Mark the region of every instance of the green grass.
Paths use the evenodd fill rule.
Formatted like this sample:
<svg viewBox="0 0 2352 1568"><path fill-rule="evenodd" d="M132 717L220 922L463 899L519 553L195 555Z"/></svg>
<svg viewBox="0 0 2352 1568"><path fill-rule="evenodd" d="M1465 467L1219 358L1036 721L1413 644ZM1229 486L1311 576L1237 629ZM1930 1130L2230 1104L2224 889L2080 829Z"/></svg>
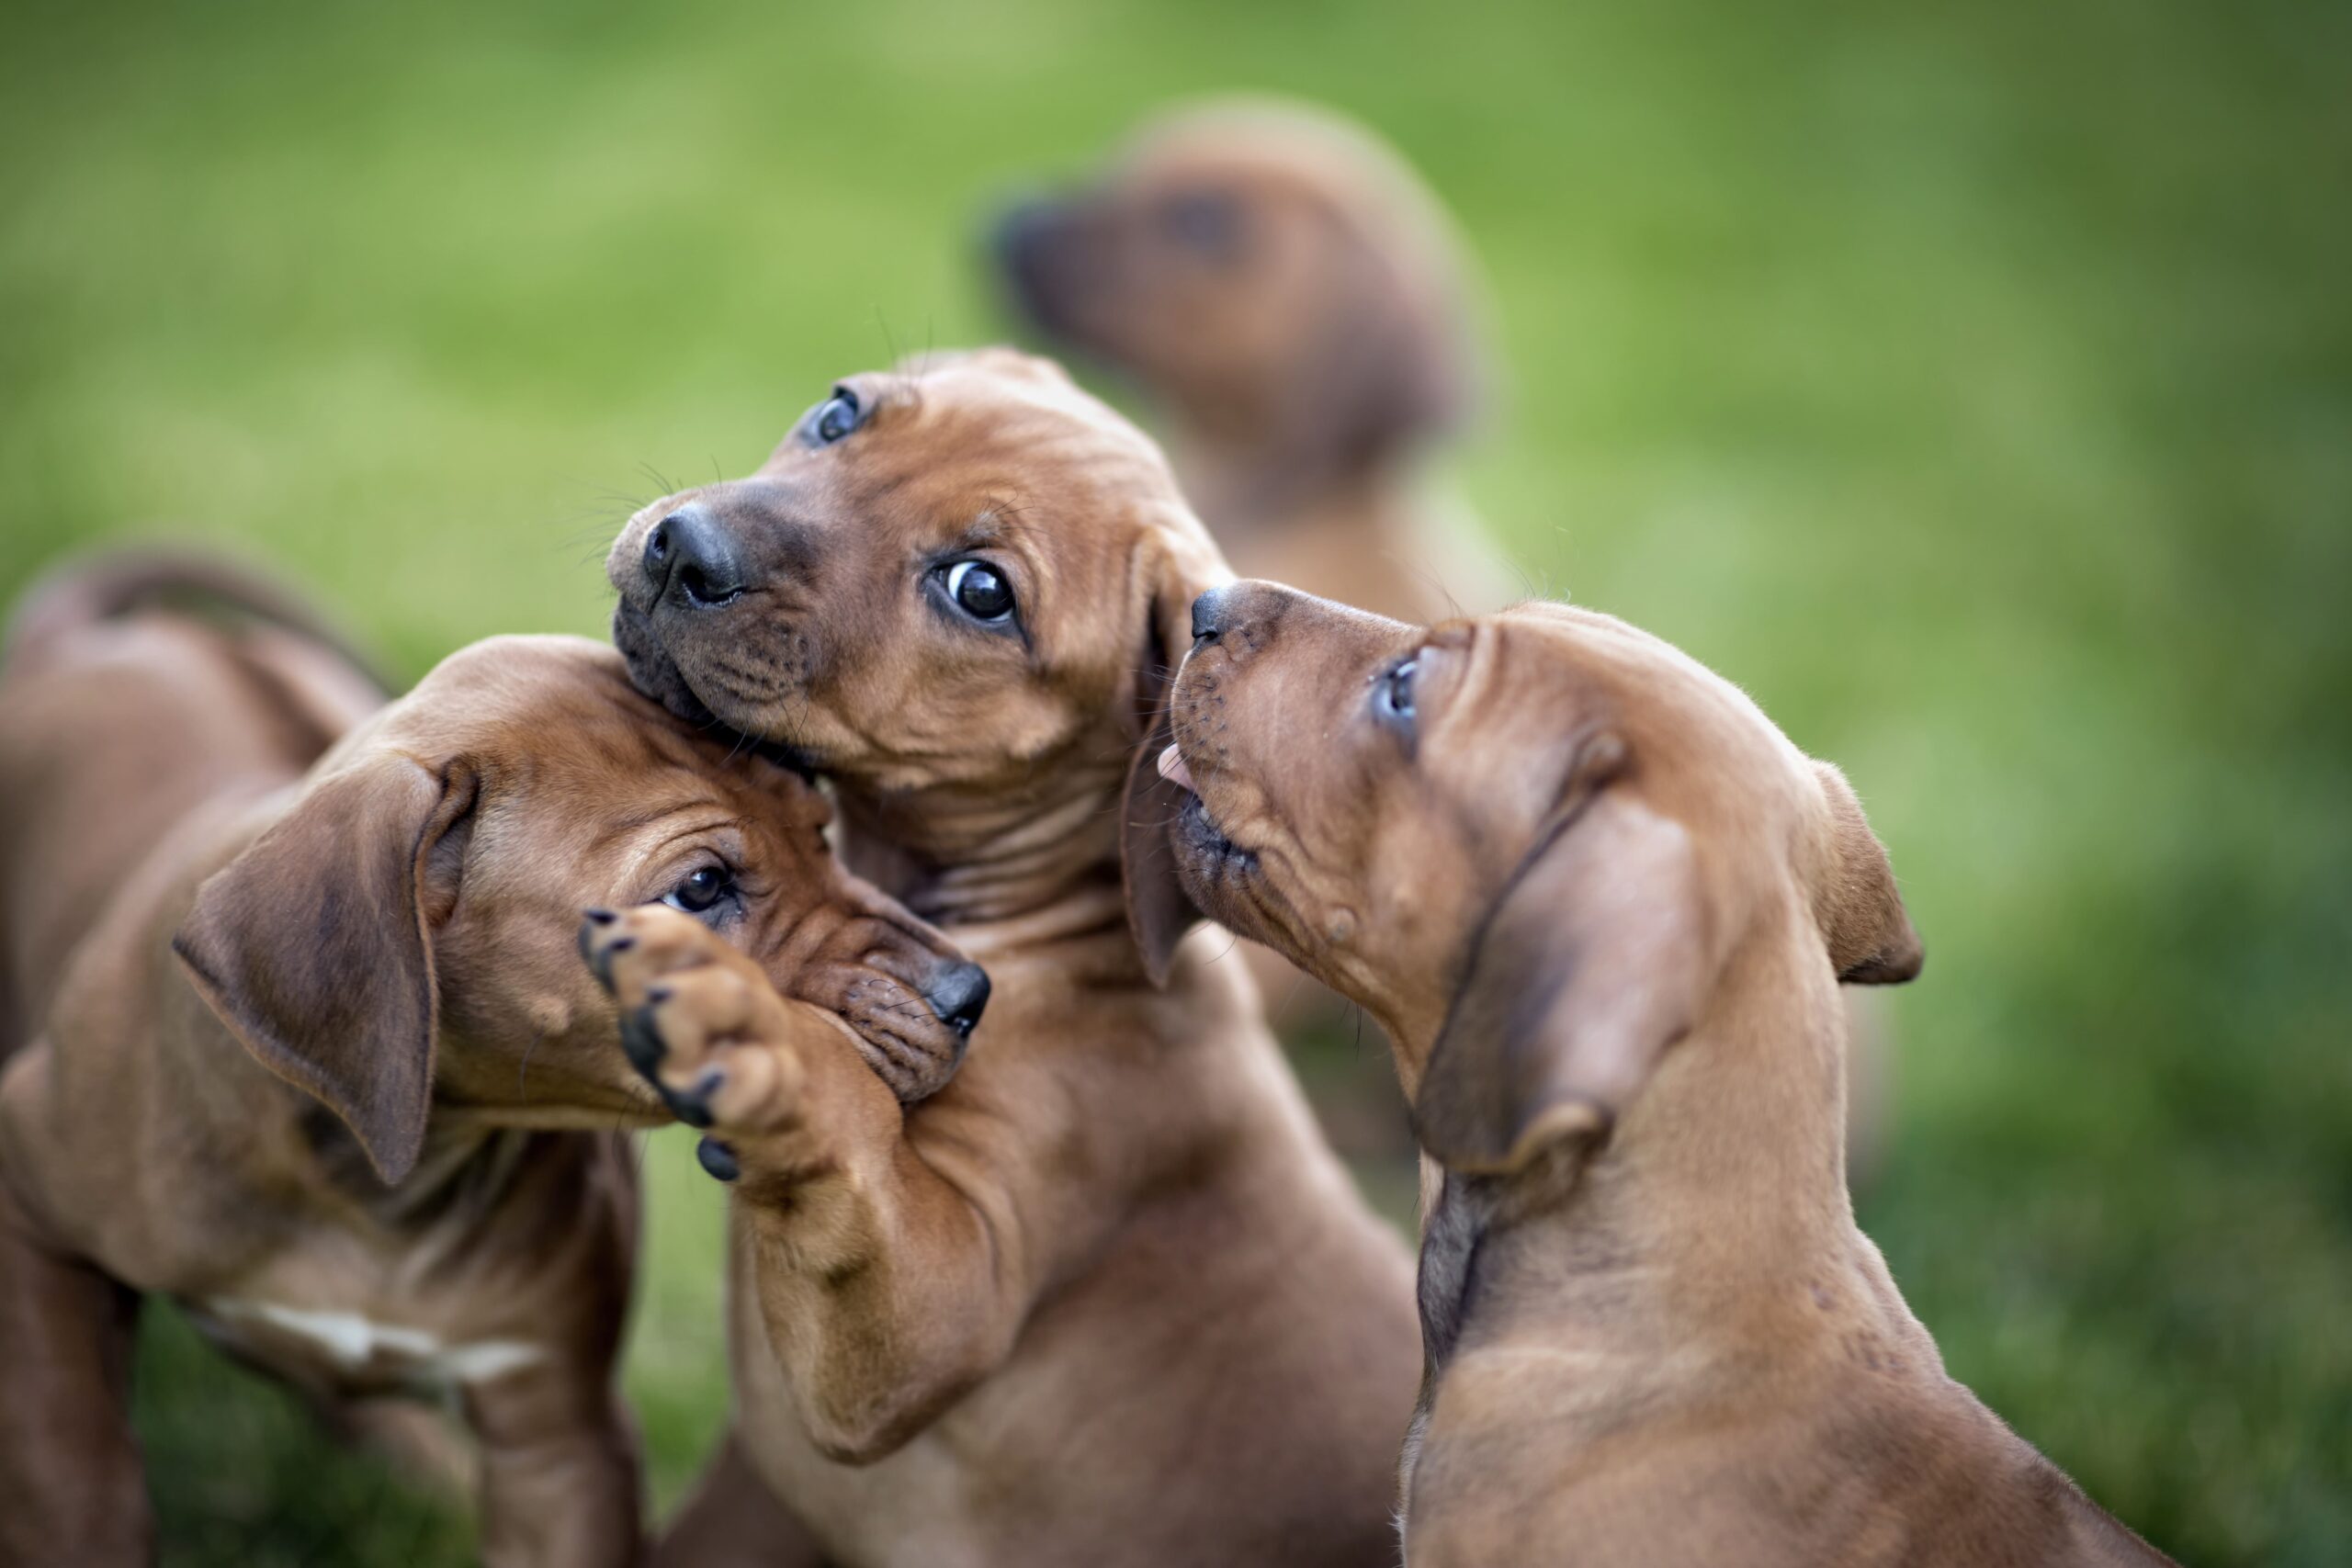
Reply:
<svg viewBox="0 0 2352 1568"><path fill-rule="evenodd" d="M259 550L315 582L407 672L486 632L601 626L601 543L660 477L746 470L836 371L1001 333L970 263L975 212L1006 184L1081 163L1148 106L1204 88L1270 87L1328 98L1382 125L1441 186L1487 263L1510 380L1498 426L1458 464L1475 500L1542 582L1650 626L1744 682L1804 746L1846 763L1887 840L1931 956L1926 979L1894 999L1898 1126L1863 1217L1959 1376L2159 1544L2198 1562L2318 1564L2352 1558L2352 11L2316 4L1991 0L1966 7L1574 4L1143 6L1032 0L978 6L16 6L0 76L0 590L62 550L133 531L172 531ZM431 1561L462 1551L463 1530L370 1466L325 1457L300 1414L221 1367L162 1314L141 1362L141 1408L175 1562ZM717 1197L673 1137L652 1145L655 1232L630 1371L663 1497L689 1476L725 1397L716 1314Z"/></svg>

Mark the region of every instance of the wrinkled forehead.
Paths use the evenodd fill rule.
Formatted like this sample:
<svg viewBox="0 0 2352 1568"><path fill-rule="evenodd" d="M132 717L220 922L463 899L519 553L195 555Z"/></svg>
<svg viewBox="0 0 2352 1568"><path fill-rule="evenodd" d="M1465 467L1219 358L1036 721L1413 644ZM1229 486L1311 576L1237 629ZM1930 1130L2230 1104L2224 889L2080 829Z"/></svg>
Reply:
<svg viewBox="0 0 2352 1568"><path fill-rule="evenodd" d="M391 708L390 728L409 739L448 749L526 756L575 739L610 742L631 738L681 750L692 748L679 723L633 689L617 651L605 645L571 637L502 637L477 643L448 656Z"/></svg>
<svg viewBox="0 0 2352 1568"><path fill-rule="evenodd" d="M584 814L632 812L662 799L706 798L795 824L821 825L830 813L821 795L793 771L751 750L731 732L689 724L634 689L619 654L608 645L571 637L498 637L469 647L446 660L370 726L363 743L398 746L423 758L464 759L481 775L560 789L568 807Z"/></svg>
<svg viewBox="0 0 2352 1568"><path fill-rule="evenodd" d="M876 410L868 428L835 450L862 474L854 488L922 496L933 526L983 526L987 539L1031 556L1047 575L1102 590L1148 547L1186 554L1213 550L1205 530L1186 508L1162 449L1131 422L1079 388L1056 362L1007 349L918 356L896 371L853 378L863 393L870 388Z"/></svg>
<svg viewBox="0 0 2352 1568"><path fill-rule="evenodd" d="M1604 726L1628 744L1638 765L1652 764L1681 775L1702 774L1710 784L1742 779L1762 783L1777 773L1804 770L1805 760L1747 693L1669 642L1606 614L1556 604L1530 604L1492 616L1479 626L1496 684L1537 733L1572 734Z"/></svg>
<svg viewBox="0 0 2352 1568"><path fill-rule="evenodd" d="M919 356L901 363L887 378L883 405L912 403L921 417L910 423L928 432L956 432L973 445L1008 446L1025 450L1032 461L1119 474L1142 484L1162 478L1166 466L1157 446L1130 422L1079 387L1057 362L1003 347Z"/></svg>

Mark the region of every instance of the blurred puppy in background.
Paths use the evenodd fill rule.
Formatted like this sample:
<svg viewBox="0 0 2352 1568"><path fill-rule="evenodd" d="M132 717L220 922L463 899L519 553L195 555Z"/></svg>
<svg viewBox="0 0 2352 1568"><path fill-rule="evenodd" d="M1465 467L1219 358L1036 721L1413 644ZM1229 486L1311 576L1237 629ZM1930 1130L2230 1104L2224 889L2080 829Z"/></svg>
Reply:
<svg viewBox="0 0 2352 1568"><path fill-rule="evenodd" d="M1291 583L1385 614L1420 619L1498 607L1518 583L1464 507L1439 500L1422 469L1429 451L1466 424L1477 404L1483 373L1473 291L1463 249L1437 200L1395 152L1364 129L1319 109L1272 101L1189 107L1154 122L1092 183L1061 197L1019 203L997 220L994 255L1013 307L1051 341L1134 383L1161 419L1181 486L1238 573Z"/></svg>
<svg viewBox="0 0 2352 1568"><path fill-rule="evenodd" d="M582 908L664 900L800 997L842 1014L877 1079L915 1099L954 1072L986 985L975 965L830 857L822 797L791 770L678 720L635 692L612 649L571 637L500 637L459 651L394 703L289 596L214 562L112 558L74 568L35 591L16 626L0 689L0 1563L143 1563L154 1543L127 1385L141 1294L169 1293L217 1343L377 1435L385 1397L435 1393L457 1405L478 1441L483 1557L492 1563L626 1564L641 1551L635 1435L615 1382L636 1239L636 1179L620 1129L670 1119L614 1041L618 1015L575 954Z"/></svg>

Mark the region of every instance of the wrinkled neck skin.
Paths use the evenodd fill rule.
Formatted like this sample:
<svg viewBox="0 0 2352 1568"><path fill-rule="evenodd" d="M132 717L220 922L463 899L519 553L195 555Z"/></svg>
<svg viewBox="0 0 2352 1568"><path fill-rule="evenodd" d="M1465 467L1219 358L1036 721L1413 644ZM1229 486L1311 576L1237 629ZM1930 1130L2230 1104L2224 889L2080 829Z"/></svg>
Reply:
<svg viewBox="0 0 2352 1568"><path fill-rule="evenodd" d="M839 808L838 848L845 864L965 944L998 950L1081 940L1098 942L1143 973L1126 922L1120 868L1120 805L1132 748L1097 735L1039 761L1016 784L938 784L901 791L877 790L853 778L836 777L831 784Z"/></svg>
<svg viewBox="0 0 2352 1568"><path fill-rule="evenodd" d="M1530 1375L1572 1368L1561 1385L1570 1419L1589 1412L1596 1437L1633 1408L1662 1419L1736 1398L1743 1385L1822 1357L1848 1357L1876 1348L1890 1364L1940 1371L1933 1343L1903 1304L1877 1249L1855 1227L1844 1176L1846 1014L1815 940L1808 952L1787 921L1735 953L1724 983L1700 1025L1667 1050L1653 1078L1602 1143L1556 1145L1527 1170L1503 1178L1442 1172L1425 1181L1421 1288L1425 1347L1424 1394L1407 1449L1406 1485L1440 1381L1462 1358L1525 1358Z"/></svg>

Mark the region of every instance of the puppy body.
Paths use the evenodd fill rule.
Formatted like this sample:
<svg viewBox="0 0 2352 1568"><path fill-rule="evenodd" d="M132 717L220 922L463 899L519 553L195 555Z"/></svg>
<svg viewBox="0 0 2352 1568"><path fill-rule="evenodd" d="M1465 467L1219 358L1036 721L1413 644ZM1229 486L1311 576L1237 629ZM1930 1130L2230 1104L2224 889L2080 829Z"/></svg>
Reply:
<svg viewBox="0 0 2352 1568"><path fill-rule="evenodd" d="M1239 584L1195 609L1201 640L1178 682L1169 773L1193 792L1174 833L1187 887L1207 913L1262 937L1374 1010L1388 1026L1424 1147L1423 1394L1405 1450L1405 1547L1415 1563L2161 1562L1952 1380L1850 1213L1843 1156L1845 1013L1838 982L1908 979L1920 955L1882 851L1841 777L1803 757L1742 694L1673 649L1606 617L1544 605L1430 630L1394 624L1262 584ZM1302 760L1290 739L1311 727L1320 744Z"/></svg>
<svg viewBox="0 0 2352 1568"><path fill-rule="evenodd" d="M1408 1561L1430 1564L1731 1562L1773 1564L2147 1562L2160 1561L1945 1372L1932 1337L1905 1307L1877 1250L1857 1228L1826 1155L1838 1146L1840 1122L1825 1085L1840 1053L1845 1014L1804 911L1792 908L1781 939L1765 932L1732 965L1711 1015L1674 1047L1598 1156L1561 1149L1520 1176L1441 1175L1432 1233L1458 1225L1470 1238L1458 1268L1425 1252L1424 1298L1460 1321L1451 1352L1432 1356L1428 1406L1416 1422L1404 1476ZM1792 1093L1792 1068L1813 1078L1809 1092Z"/></svg>
<svg viewBox="0 0 2352 1568"><path fill-rule="evenodd" d="M1173 1006L1138 1008L1119 996L1140 978L1109 942L1038 942L949 925L960 942L987 955L999 999L966 1089L952 1089L905 1125L906 1154L958 1198L957 1207L909 1192L822 1236L805 1219L739 1203L732 1230L730 1313L738 1420L758 1471L837 1561L862 1563L1205 1564L1240 1560L1309 1563L1378 1561L1410 1370L1396 1353L1406 1296L1403 1269L1317 1141L1295 1086L1235 979L1206 953L1187 952L1170 978ZM851 1369L842 1352L880 1325L811 1308L811 1293L760 1261L794 1254L831 1256L897 1272L937 1326L900 1348L905 1363ZM833 1339L831 1375L808 1376L811 1331ZM1363 1302L1394 1303L1367 1326ZM933 1238L955 1238L955 1252L922 1251Z"/></svg>
<svg viewBox="0 0 2352 1568"><path fill-rule="evenodd" d="M358 702L334 710L256 674L243 637L155 610L46 631L0 685L0 784L16 839L7 869L14 1052L0 1085L0 1562L145 1561L153 1532L124 1396L139 1296L169 1293L222 1346L341 1411L387 1394L438 1393L454 1400L480 1443L483 1553L492 1562L628 1562L640 1551L635 1437L614 1382L635 1241L637 1197L621 1129L668 1118L611 1043L615 1015L573 955L580 907L662 897L693 856L729 853L768 882L730 929L773 956L769 913L808 929L793 956L824 975L839 944L914 947L914 936L877 942L855 892L797 884L797 866L822 867L820 801L789 809L789 774L695 737L632 691L610 650L571 638L501 638L452 657L410 696L352 728L311 762ZM84 833L95 871L47 884ZM861 910L854 919L807 919L826 897Z"/></svg>
<svg viewBox="0 0 2352 1568"><path fill-rule="evenodd" d="M834 781L845 855L983 958L997 987L967 1066L944 1092L902 1114L826 1066L820 1045L743 1024L734 1047L791 1064L739 1070L797 1087L755 1111L717 1107L715 1131L741 1158L732 1217L737 1435L662 1547L665 1560L932 1564L1366 1563L1389 1560L1396 1444L1409 1409L1415 1340L1406 1260L1320 1141L1241 972L1211 939L1178 951L1148 893L1136 936L1121 871L1131 824L1157 827L1167 802L1125 792L1193 592L1222 570L1150 445L1044 362L991 352L845 383L752 479L672 498L641 514L614 548L618 636L641 682L673 704L801 750ZM741 998L676 1015L662 1081L675 1091L699 1080L710 1017L741 1020ZM984 594L957 608L976 564L1012 586ZM1139 876L1164 884L1170 869L1158 851Z"/></svg>

